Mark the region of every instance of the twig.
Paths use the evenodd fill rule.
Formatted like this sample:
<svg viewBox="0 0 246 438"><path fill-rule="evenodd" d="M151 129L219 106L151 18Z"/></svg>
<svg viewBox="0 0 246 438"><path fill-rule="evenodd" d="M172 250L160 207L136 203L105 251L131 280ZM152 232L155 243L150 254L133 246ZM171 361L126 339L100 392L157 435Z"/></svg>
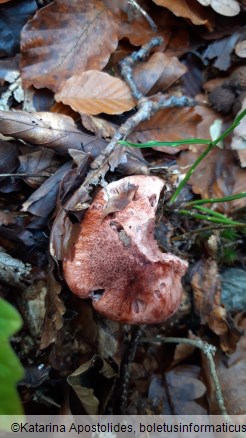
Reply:
<svg viewBox="0 0 246 438"><path fill-rule="evenodd" d="M106 184L104 178L109 170L113 171L119 164L127 161L127 155L131 148L125 148L118 142L124 139L142 122L149 119L158 111L163 108L193 106L198 103L193 99L190 99L184 96L180 97L168 97L159 94L157 100L153 101L150 97L144 97L134 81L132 73L134 65L145 58L149 53L152 48L162 43L162 38L157 37L152 39L149 43L145 45L138 51L134 52L129 56L125 60L121 61L122 75L129 86L133 95L137 100L137 112L127 119L115 133L113 137L105 149L91 164L87 176L77 192L76 191L69 202L68 209L72 206L72 210L81 211L88 207L89 195L92 190L93 185L100 184ZM54 258L58 260L62 260L62 245L59 245L59 239L62 240L64 233L60 234L60 238L55 237L53 232L57 223L65 220L64 211L63 206L56 218L51 235L51 253ZM83 202L78 199L83 197ZM76 200L75 204L72 202Z"/></svg>
<svg viewBox="0 0 246 438"><path fill-rule="evenodd" d="M15 173L8 173L6 174L0 174L0 177L13 177L24 178L28 177L37 178L44 177L48 177L52 175L51 173L39 174L31 173L27 174Z"/></svg>
<svg viewBox="0 0 246 438"><path fill-rule="evenodd" d="M106 148L105 151L96 158L91 165L91 169L97 169L104 164L110 154L118 147L119 151L123 147L117 144L119 141L126 138L134 129L137 126L142 122L151 118L155 113L164 108L179 107L190 106L194 106L198 103L196 101L185 96L178 97L174 96L168 97L159 94L158 101L152 101L151 98L144 97L142 93L138 88L133 77L133 67L147 56L152 48L161 44L163 38L158 37L152 38L149 43L144 45L140 50L133 53L120 62L122 76L130 88L133 96L138 101L137 105L138 111L130 117L128 119L124 124L122 124L109 143Z"/></svg>
<svg viewBox="0 0 246 438"><path fill-rule="evenodd" d="M225 224L227 225L222 224L221 225L207 226L206 226L193 230L190 231L177 236L171 237L171 241L185 240L194 234L196 234L208 231L219 230L234 228L246 228L246 224L231 225Z"/></svg>
<svg viewBox="0 0 246 438"><path fill-rule="evenodd" d="M157 32L157 26L150 16L147 13L135 0L128 0L128 3L135 7L146 19L150 25L151 29L155 32Z"/></svg>
<svg viewBox="0 0 246 438"><path fill-rule="evenodd" d="M215 390L217 402L222 415L226 417L227 421L232 421L228 414L226 410L221 388L217 374L213 357L216 351L216 347L200 339L193 339L170 337L166 338L158 335L153 338L141 338L138 343L159 343L163 344L168 343L180 343L190 345L194 347L199 348L205 355L208 361L209 366L211 375L215 386Z"/></svg>
<svg viewBox="0 0 246 438"><path fill-rule="evenodd" d="M137 331L132 341L130 350L129 350L127 359L123 369L123 375L122 379L123 381L122 388L123 388L121 397L120 412L122 415L126 414L127 405L129 389L129 385L131 373L131 366L136 354L136 352L139 342L140 337L143 335L143 332L146 326L142 325Z"/></svg>

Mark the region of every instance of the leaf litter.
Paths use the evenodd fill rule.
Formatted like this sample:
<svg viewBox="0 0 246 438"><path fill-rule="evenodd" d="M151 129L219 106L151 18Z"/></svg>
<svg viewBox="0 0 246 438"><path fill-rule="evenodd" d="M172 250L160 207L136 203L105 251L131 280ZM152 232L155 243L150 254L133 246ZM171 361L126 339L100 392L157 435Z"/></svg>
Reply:
<svg viewBox="0 0 246 438"><path fill-rule="evenodd" d="M12 0L1 3L2 18L0 32L9 38L2 38L0 70L2 104L0 114L0 241L8 274L0 284L1 296L15 304L24 320L21 336L13 337L13 345L27 371L32 367L32 389L24 379L21 388L21 400L28 400L26 411L57 413L62 404L70 414L75 408L81 413L106 413L112 405L115 412L165 414L218 413L213 385L207 363L197 351L179 343L177 347L140 345L137 329L107 320L92 310L91 304L74 297L64 281L60 262L77 237L79 224L98 191L109 183L131 174L160 176L166 183L156 218L157 236L169 232L160 238L162 248L189 260L190 270L184 281L184 292L180 309L171 319L162 324L141 328L145 336L199 336L218 347L215 362L228 414L245 413L243 389L245 372L244 368L245 320L243 310L226 309L221 301L221 274L233 257L221 259L220 248L236 251L235 265L243 268L245 236L239 231L208 228L207 222L180 216L177 210L165 211L165 205L180 180L204 149L205 145L185 144L176 148L156 147L141 150L119 145L118 141L124 139L137 143L217 137L226 129L245 106L245 79L244 32L240 29L246 8L238 1L214 0L170 1L166 0L142 1L139 9L128 2L113 2L109 0L77 1L57 0L41 3L21 1L16 4ZM182 195L182 202L233 195L245 191L245 119L233 133L208 155L192 175ZM245 220L245 197L227 202L212 203L211 210L241 222ZM125 193L107 200L103 219L111 217L130 203L136 192L135 185ZM23 283L10 268L12 258L24 268ZM101 380L102 392L98 399L91 375ZM41 361L47 365L45 378L35 373ZM145 53L144 57L139 56L139 46L148 45L154 37L155 42ZM226 100L231 92L234 97L228 112ZM186 105L176 107L186 93ZM183 235L189 236L182 240L175 240ZM63 387L59 396L57 386ZM197 73L194 77L194 58Z"/></svg>

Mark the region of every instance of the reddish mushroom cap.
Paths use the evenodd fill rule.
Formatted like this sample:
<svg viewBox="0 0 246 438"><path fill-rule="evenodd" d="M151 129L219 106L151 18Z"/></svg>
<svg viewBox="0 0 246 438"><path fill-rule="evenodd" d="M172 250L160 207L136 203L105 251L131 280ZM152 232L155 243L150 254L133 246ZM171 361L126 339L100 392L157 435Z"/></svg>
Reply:
<svg viewBox="0 0 246 438"><path fill-rule="evenodd" d="M155 214L160 193L164 185L163 181L157 176L130 176L110 184L99 192L88 210L81 224L78 240L66 256L63 262L64 276L69 288L81 298L91 298L93 307L105 316L119 322L137 324L150 324L162 322L171 316L178 309L181 299L182 291L181 278L187 270L187 263L176 256L160 251L154 238Z"/></svg>

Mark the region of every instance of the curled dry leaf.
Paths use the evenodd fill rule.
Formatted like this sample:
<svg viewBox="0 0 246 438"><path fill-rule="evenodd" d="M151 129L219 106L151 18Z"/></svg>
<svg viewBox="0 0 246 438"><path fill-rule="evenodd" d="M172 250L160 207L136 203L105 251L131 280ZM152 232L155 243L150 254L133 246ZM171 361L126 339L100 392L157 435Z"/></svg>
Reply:
<svg viewBox="0 0 246 438"><path fill-rule="evenodd" d="M58 160L54 157L55 153L51 150L41 148L40 150L22 155L19 157L20 165L17 170L17 173L21 173L25 175L24 181L29 185L34 188L38 187L44 182L46 178L52 175L58 168L60 164ZM32 174L36 176L29 176L29 174Z"/></svg>
<svg viewBox="0 0 246 438"><path fill-rule="evenodd" d="M228 196L245 191L246 178L245 169L240 169L232 151L223 149L215 148L209 155L202 160L198 167L189 180L188 184L191 184L193 192L201 195L202 198L216 198ZM177 159L181 172L186 173L194 162L202 152L204 150L204 146L197 146L191 150L183 152ZM214 209L223 213L230 214L236 210L245 207L246 203L246 198L242 198L229 202L213 204Z"/></svg>
<svg viewBox="0 0 246 438"><path fill-rule="evenodd" d="M47 6L39 10L33 19L29 21L22 31L21 40L21 68L23 83L25 87L33 85L37 88L46 87L56 92L63 85L64 81L70 77L86 70L96 69L100 70L106 65L111 54L116 49L118 42L118 22L111 10L107 8L101 0L93 0L81 2L81 0L56 0Z"/></svg>
<svg viewBox="0 0 246 438"><path fill-rule="evenodd" d="M115 126L111 123L99 117L94 117L89 115L83 114L81 116L81 120L83 125L87 130L92 132L99 138L107 139L112 138L115 133Z"/></svg>
<svg viewBox="0 0 246 438"><path fill-rule="evenodd" d="M95 70L90 70L77 75L73 76L66 81L55 96L56 101L62 101L65 105L70 105L73 109L81 114L85 113L86 114L95 115L100 113L113 114L120 114L130 110L135 106L135 102L132 96L129 88L123 80L113 77L106 73Z"/></svg>
<svg viewBox="0 0 246 438"><path fill-rule="evenodd" d="M68 383L76 394L86 414L91 415L103 414L109 398L112 393L115 382L117 377L117 373L106 360L103 360L99 355L95 355L91 360L83 364L67 378ZM100 391L98 391L98 387L100 387ZM81 406L80 411L81 413Z"/></svg>
<svg viewBox="0 0 246 438"><path fill-rule="evenodd" d="M220 324L214 324L214 314L220 304L221 289L220 278L216 261L211 259L202 260L197 263L194 269L194 273L192 277L191 283L193 290L194 303L196 311L200 315L201 324L206 324L207 322L209 326L217 335L221 335L227 332L226 315L225 309L223 309L222 316Z"/></svg>
<svg viewBox="0 0 246 438"><path fill-rule="evenodd" d="M74 122L70 117L60 114L45 112L40 112L30 113L22 111L0 111L0 132L5 135L10 135L15 138L23 140L28 143L49 148L59 153L63 154L68 153L69 149L85 150L86 146L98 148L101 145L105 146L105 143L89 135L83 133L77 129Z"/></svg>
<svg viewBox="0 0 246 438"><path fill-rule="evenodd" d="M105 316L116 321L135 324L151 324L161 322L173 315L180 304L182 292L181 277L185 274L188 264L172 254L161 253L154 238L155 214L160 193L164 185L161 178L139 175L127 177L110 184L98 193L91 206L86 213L81 223L79 233L75 242L66 253L63 262L64 276L71 290L82 298L92 298L93 307Z"/></svg>
<svg viewBox="0 0 246 438"><path fill-rule="evenodd" d="M157 5L162 6L170 10L174 14L179 17L188 18L195 25L208 25L209 16L203 8L194 0L153 0Z"/></svg>
<svg viewBox="0 0 246 438"><path fill-rule="evenodd" d="M35 191L31 195L23 204L22 211L27 211L32 214L41 217L47 217L56 206L56 201L59 189L59 185L62 179L67 172L71 169L72 165L72 161L68 161L62 166L50 177Z"/></svg>
<svg viewBox="0 0 246 438"><path fill-rule="evenodd" d="M61 289L61 285L56 281L52 272L47 272L47 293L45 299L46 308L45 309L45 315L40 346L40 350L46 348L55 341L57 336L57 332L61 329L63 325L63 321L62 317L66 310L65 306L59 296Z"/></svg>
<svg viewBox="0 0 246 438"><path fill-rule="evenodd" d="M201 117L194 108L187 108L175 109L171 108L162 110L156 113L151 119L141 123L137 126L132 134L128 137L130 142L131 141L144 143L152 140L161 141L172 141L183 140L181 139L196 137L197 126L201 119ZM175 154L179 151L187 148L187 144L183 146L174 148L168 147L155 147L154 149L162 152L166 152L171 154Z"/></svg>

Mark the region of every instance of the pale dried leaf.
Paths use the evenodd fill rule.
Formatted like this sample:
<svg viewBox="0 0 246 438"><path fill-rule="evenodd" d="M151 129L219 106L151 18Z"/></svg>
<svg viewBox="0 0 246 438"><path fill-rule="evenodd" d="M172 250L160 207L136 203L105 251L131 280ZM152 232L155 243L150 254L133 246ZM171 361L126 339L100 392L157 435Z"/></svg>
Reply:
<svg viewBox="0 0 246 438"><path fill-rule="evenodd" d="M79 75L73 76L66 81L60 91L55 96L56 101L61 101L65 104L70 105L72 109L82 114L84 113L94 115L101 113L112 114L120 114L123 112L131 110L135 105L129 87L121 79L113 77L106 73L95 70L90 70Z"/></svg>
<svg viewBox="0 0 246 438"><path fill-rule="evenodd" d="M214 10L216 12L222 15L231 17L234 16L238 15L240 11L240 6L237 0L211 0L211 6Z"/></svg>
<svg viewBox="0 0 246 438"><path fill-rule="evenodd" d="M22 32L21 39L21 67L23 83L25 87L33 85L37 88L47 87L57 92L65 80L77 73L90 69L101 69L106 65L111 54L116 49L118 42L118 22L112 11L105 6L101 0L82 1L78 0L56 0L47 6L39 10L32 20L27 23Z"/></svg>
<svg viewBox="0 0 246 438"><path fill-rule="evenodd" d="M208 23L208 19L204 11L201 6L192 0L153 0L157 5L162 6L169 9L172 13L179 17L187 18L190 19L193 24L198 25L204 25Z"/></svg>
<svg viewBox="0 0 246 438"><path fill-rule="evenodd" d="M235 51L236 55L240 57L241 58L246 58L246 40L242 40L244 41L241 41L236 44Z"/></svg>

